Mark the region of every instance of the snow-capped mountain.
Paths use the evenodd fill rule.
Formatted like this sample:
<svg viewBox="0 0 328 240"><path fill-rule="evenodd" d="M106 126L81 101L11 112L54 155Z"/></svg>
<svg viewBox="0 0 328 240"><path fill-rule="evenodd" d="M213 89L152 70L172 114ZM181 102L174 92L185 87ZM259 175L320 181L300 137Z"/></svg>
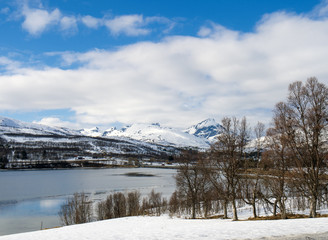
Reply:
<svg viewBox="0 0 328 240"><path fill-rule="evenodd" d="M102 135L105 136L109 135L113 132L117 130L116 127L112 127L110 128L105 131L104 131Z"/></svg>
<svg viewBox="0 0 328 240"><path fill-rule="evenodd" d="M210 143L204 138L195 136L173 128L163 127L158 123L153 124L133 124L130 126L125 127L119 130L112 128L104 132L103 137L122 137L127 138L134 139L146 142L159 144L164 145L169 145L179 147L187 147L208 148Z"/></svg>
<svg viewBox="0 0 328 240"><path fill-rule="evenodd" d="M50 127L45 125L33 123L29 123L4 117L0 117L0 134L19 134L44 135L56 135L63 136L80 135L77 131L68 129L66 128L54 127Z"/></svg>
<svg viewBox="0 0 328 240"><path fill-rule="evenodd" d="M111 128L103 132L97 127L88 129L74 130L58 127L52 127L34 123L28 123L4 117L0 117L0 142L2 142L12 149L17 148L21 149L24 147L32 148L34 152L42 151L35 148L48 149L47 151L62 155L66 151L71 152L67 155L94 153L133 154L153 155L160 154L169 154L170 151L174 152L179 148L186 148L190 147L203 149L207 149L210 145L211 140L218 134L222 128L214 119L208 119L187 129L186 131L167 127L162 127L159 123L151 124L132 124L121 129Z"/></svg>
<svg viewBox="0 0 328 240"><path fill-rule="evenodd" d="M168 146L183 147L183 148L190 147L194 147L202 149L208 148L210 144L215 141L215 137L222 132L222 126L213 119L207 119L199 123L190 127L186 130L182 131L178 129L166 127L163 127L158 123L149 124L137 123L118 129L114 127L108 129L102 132L96 127L89 129L84 129L79 131L82 135L93 137L97 137L133 139L140 141Z"/></svg>
<svg viewBox="0 0 328 240"><path fill-rule="evenodd" d="M45 160L49 159L56 160L60 160L73 158L77 156L94 157L102 156L119 157L127 158L132 157L136 158L149 157L165 159L169 156L174 155L180 150L173 146L164 146L152 143L132 139L113 137L102 137L102 133L97 128L79 131L71 130L65 128L55 127L51 127L39 124L32 123L28 123L4 117L0 117L0 160L5 159L13 160L14 159L22 159Z"/></svg>
<svg viewBox="0 0 328 240"><path fill-rule="evenodd" d="M83 135L93 137L101 137L103 134L99 129L98 127L93 127L95 128L83 129L79 130L79 132Z"/></svg>
<svg viewBox="0 0 328 240"><path fill-rule="evenodd" d="M223 127L219 124L213 119L210 118L190 127L183 132L185 132L191 135L193 135L199 138L203 138L208 139L209 142L211 142L215 141L215 137L222 133Z"/></svg>
<svg viewBox="0 0 328 240"><path fill-rule="evenodd" d="M267 149L271 146L270 145L274 144L274 141L272 136L261 136L263 137L251 139L248 143L247 142L246 148L248 152L256 151L259 149ZM320 140L322 140L325 148L328 148L328 127L321 132ZM304 134L296 130L297 131L295 132L301 136Z"/></svg>

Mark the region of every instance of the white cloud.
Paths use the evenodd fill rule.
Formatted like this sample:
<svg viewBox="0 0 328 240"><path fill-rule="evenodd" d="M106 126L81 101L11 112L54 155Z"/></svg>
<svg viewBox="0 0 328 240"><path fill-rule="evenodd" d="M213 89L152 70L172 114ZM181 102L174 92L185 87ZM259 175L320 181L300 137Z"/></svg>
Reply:
<svg viewBox="0 0 328 240"><path fill-rule="evenodd" d="M186 127L210 116L219 120L225 115L248 116L252 122L263 121L269 122L274 104L286 98L288 84L297 80L304 80L311 76L317 76L320 81L328 85L327 57L328 53L328 19L312 19L308 17L279 12L265 16L258 24L256 30L251 33L239 33L214 24L209 24L199 33L200 37L176 36L164 39L160 42L142 42L126 46L114 51L95 50L84 53L63 53L66 64L78 62L81 66L77 69L64 70L57 68L47 68L42 70L30 69L18 69L10 75L0 75L0 81L5 88L0 88L0 109L15 110L42 109L70 109L76 112L76 119L79 124L109 124L115 122L129 123L136 122L159 122L172 126ZM122 31L118 26L117 32Z"/></svg>
<svg viewBox="0 0 328 240"><path fill-rule="evenodd" d="M64 30L72 30L72 29L76 30L77 28L77 21L75 17L71 16L66 16L62 17L60 21L61 29Z"/></svg>
<svg viewBox="0 0 328 240"><path fill-rule="evenodd" d="M23 29L27 31L32 35L38 35L42 33L49 25L53 25L58 23L61 19L61 15L60 10L56 9L50 12L46 11L48 10L39 9L27 8L29 7L25 6L22 13L24 15L25 19L22 25Z"/></svg>
<svg viewBox="0 0 328 240"><path fill-rule="evenodd" d="M117 16L111 19L103 18L96 18L88 15L81 18L81 22L85 25L90 28L96 29L100 26L106 26L112 35L116 36L120 35L133 36L147 35L156 29L162 31L163 33L167 33L173 29L175 25L175 22L171 20L164 17L143 17L143 15L134 14L132 15L125 15ZM156 27L152 27L152 25L156 24L158 25Z"/></svg>
<svg viewBox="0 0 328 240"><path fill-rule="evenodd" d="M66 32L66 34L69 30L71 34L77 31L77 18L73 16L67 16L63 15L59 9L55 9L51 11L46 10L41 8L31 8L26 5L24 5L22 9L22 14L25 19L22 24L22 28L27 31L31 35L38 36L51 27L59 26L60 30Z"/></svg>
<svg viewBox="0 0 328 240"><path fill-rule="evenodd" d="M147 17L145 18L141 15L136 14L132 15L125 15L117 16L111 19L107 19L106 17L98 18L88 15L80 17L74 16L69 16L65 15L57 8L51 11L44 9L41 4L38 8L31 8L25 4L21 9L21 15L25 18L22 24L22 28L27 31L31 35L38 36L51 27L59 27L60 30L66 32L70 31L74 33L78 30L78 24L81 23L89 28L96 29L101 26L105 26L109 30L111 34L116 36L118 35L135 36L146 35L152 32L150 25L155 24L163 26L161 27L155 26L160 29L165 33L167 33L174 27L175 23L167 18L161 17ZM0 10L5 12L5 9Z"/></svg>
<svg viewBox="0 0 328 240"><path fill-rule="evenodd" d="M213 28L208 27L204 26L202 26L198 32L198 34L197 32L198 36L202 37L206 37L210 36L213 31Z"/></svg>
<svg viewBox="0 0 328 240"><path fill-rule="evenodd" d="M202 26L198 32L197 35L201 37L207 37L216 38L220 38L222 42L222 38L228 38L232 40L237 39L239 35L239 33L235 31L230 30L221 25L211 22L206 26Z"/></svg>
<svg viewBox="0 0 328 240"><path fill-rule="evenodd" d="M167 33L175 26L174 22L164 17L143 17L143 15L139 15L135 14L136 15L126 15L118 16L112 19L106 20L104 22L105 26L108 28L112 35L116 35L115 36L123 34L129 36L134 36L147 35L151 33L152 29L149 25L156 24L160 24L164 26L163 33Z"/></svg>
<svg viewBox="0 0 328 240"><path fill-rule="evenodd" d="M85 16L81 18L82 23L86 25L86 26L90 28L97 29L101 24L102 26L102 19L100 19L93 17L89 15Z"/></svg>
<svg viewBox="0 0 328 240"><path fill-rule="evenodd" d="M117 35L124 34L128 36L133 36L146 35L150 33L149 29L145 28L145 21L142 15L122 15L124 16L119 16L114 18L114 19L104 21L106 26L110 31L113 35Z"/></svg>
<svg viewBox="0 0 328 240"><path fill-rule="evenodd" d="M22 65L19 62L15 61L12 60L6 57L1 57L0 55L0 69L2 68L6 71L13 71L19 68Z"/></svg>
<svg viewBox="0 0 328 240"><path fill-rule="evenodd" d="M147 25L156 24L156 23L159 24L163 25L164 28L163 28L162 32L166 34L167 33L168 33L175 27L176 23L175 21L168 19L169 18L154 16L156 17L147 17L145 18L145 22Z"/></svg>
<svg viewBox="0 0 328 240"><path fill-rule="evenodd" d="M43 118L39 121L34 121L34 123L41 124L48 126L57 127L62 127L72 129L81 129L81 126L77 123L75 123L67 121L63 121L59 118L55 117L45 117L47 118Z"/></svg>
<svg viewBox="0 0 328 240"><path fill-rule="evenodd" d="M320 4L318 4L310 14L310 16L321 17L328 17L328 0L322 0Z"/></svg>

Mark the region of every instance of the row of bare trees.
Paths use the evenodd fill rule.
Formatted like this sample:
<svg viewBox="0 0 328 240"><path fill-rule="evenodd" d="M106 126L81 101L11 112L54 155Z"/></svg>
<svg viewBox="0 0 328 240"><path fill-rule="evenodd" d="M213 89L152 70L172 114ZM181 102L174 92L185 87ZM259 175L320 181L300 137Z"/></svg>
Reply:
<svg viewBox="0 0 328 240"><path fill-rule="evenodd" d="M139 191L128 192L126 195L120 192L109 195L105 200L98 203L96 211L97 213L97 219L100 220L123 217L127 216L150 215L156 215L158 216L165 212L167 207L167 202L165 198L163 198L161 193L155 192L153 189L148 195L142 198Z"/></svg>
<svg viewBox="0 0 328 240"><path fill-rule="evenodd" d="M65 225L69 225L83 223L91 222L92 220L92 203L89 198L85 193L75 193L71 198L67 199L66 203L62 205L59 214L60 219L64 226Z"/></svg>
<svg viewBox="0 0 328 240"><path fill-rule="evenodd" d="M303 192L310 202L310 217L316 217L317 206L323 187L327 187L324 178L327 168L327 148L328 126L328 88L323 84L318 82L317 78L309 78L305 85L301 82L294 82L289 87L289 93L287 101L276 104L273 117L274 125L272 130L274 134L270 134L286 147L285 154L294 164L292 172L296 180L300 180L299 191Z"/></svg>
<svg viewBox="0 0 328 240"><path fill-rule="evenodd" d="M257 217L258 204L270 206L275 216L279 208L282 219L287 217L287 198L302 204L302 208L309 207L310 211L309 217L316 217L318 204L327 204L327 191L328 123L328 88L315 78L309 78L305 84L298 82L292 83L289 87L289 94L286 102L280 102L275 106L272 127L267 130L267 136L264 138L265 128L261 122L254 127L254 134L256 138L251 145L252 152L248 141L251 134L246 118L226 117L222 119L223 132L218 136L217 140L206 153L196 153L190 150L180 156L181 166L176 177L177 189L175 203L179 202L178 207L190 210L192 219L196 217L196 212L201 210L206 216L214 203L220 205L223 211L223 218L228 216L228 206L231 206L233 219L238 221L237 206L241 202L252 206L254 217Z"/></svg>
<svg viewBox="0 0 328 240"><path fill-rule="evenodd" d="M96 220L102 220L129 216L148 215L154 215L158 216L167 211L167 200L163 198L161 193L156 192L153 190L146 196L141 199L141 193L138 191L134 191L126 193L118 192L108 195L106 199L95 204L90 199L88 195L84 193L76 193L65 202L61 207L59 214L60 219L63 225L70 225L90 222Z"/></svg>

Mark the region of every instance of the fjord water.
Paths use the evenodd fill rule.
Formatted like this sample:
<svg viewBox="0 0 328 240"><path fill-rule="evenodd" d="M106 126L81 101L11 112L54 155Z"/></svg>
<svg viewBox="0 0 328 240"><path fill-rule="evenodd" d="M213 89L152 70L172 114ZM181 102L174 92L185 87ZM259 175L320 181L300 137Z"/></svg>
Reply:
<svg viewBox="0 0 328 240"><path fill-rule="evenodd" d="M31 231L60 226L58 214L60 207L66 200L69 197L76 192L84 192L90 195L91 199L96 202L103 199L109 194L120 191L125 192L135 190L139 190L144 195L149 193L153 188L156 192L161 192L164 197L169 197L175 189L175 181L173 177L177 171L173 169L147 168L116 168L114 169L81 169L59 170L41 170L19 171L0 171L0 235ZM134 172L141 173L134 176Z"/></svg>

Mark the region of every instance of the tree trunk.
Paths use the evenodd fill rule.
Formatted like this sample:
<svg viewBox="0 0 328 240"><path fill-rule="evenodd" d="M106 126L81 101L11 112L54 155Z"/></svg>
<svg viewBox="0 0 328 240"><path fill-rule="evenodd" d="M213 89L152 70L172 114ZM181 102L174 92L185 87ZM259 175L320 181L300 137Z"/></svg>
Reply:
<svg viewBox="0 0 328 240"><path fill-rule="evenodd" d="M276 216L277 216L277 205L278 201L277 198L274 202L273 209L273 215Z"/></svg>
<svg viewBox="0 0 328 240"><path fill-rule="evenodd" d="M308 217L313 218L315 218L317 214L316 215L317 203L317 199L314 197L311 198L310 209L310 216Z"/></svg>
<svg viewBox="0 0 328 240"><path fill-rule="evenodd" d="M233 221L237 221L238 219L237 213L237 209L235 200L234 198L232 202L233 212Z"/></svg>
<svg viewBox="0 0 328 240"><path fill-rule="evenodd" d="M256 196L255 192L253 192L252 201L253 215L254 218L257 218L256 203Z"/></svg>
<svg viewBox="0 0 328 240"><path fill-rule="evenodd" d="M192 219L196 219L196 203L192 203Z"/></svg>
<svg viewBox="0 0 328 240"><path fill-rule="evenodd" d="M252 203L253 213L253 217L256 218L257 218L257 214L255 200L253 200Z"/></svg>
<svg viewBox="0 0 328 240"><path fill-rule="evenodd" d="M227 200L224 200L224 206L223 204L224 210L224 217L222 218L227 219L228 218L227 209L228 205L227 207L228 203Z"/></svg>
<svg viewBox="0 0 328 240"><path fill-rule="evenodd" d="M287 219L286 208L284 201L280 199L279 202L280 211L281 215L281 219Z"/></svg>

